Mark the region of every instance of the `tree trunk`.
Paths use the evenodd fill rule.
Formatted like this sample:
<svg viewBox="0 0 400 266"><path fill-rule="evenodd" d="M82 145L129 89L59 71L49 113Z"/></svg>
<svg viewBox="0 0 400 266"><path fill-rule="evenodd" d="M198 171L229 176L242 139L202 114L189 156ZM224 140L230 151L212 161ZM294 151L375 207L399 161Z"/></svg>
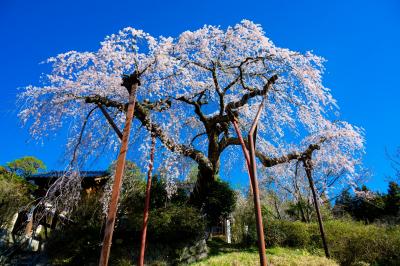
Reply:
<svg viewBox="0 0 400 266"><path fill-rule="evenodd" d="M274 195L274 200L273 198L275 210L277 214L277 217L280 221L282 218L281 217L277 203L277 201Z"/></svg>
<svg viewBox="0 0 400 266"><path fill-rule="evenodd" d="M303 201L301 196L299 196L298 204L299 210L300 208L300 213L302 218L302 222L307 222L307 223L309 222L307 218L306 220L306 218L303 206L304 201Z"/></svg>
<svg viewBox="0 0 400 266"><path fill-rule="evenodd" d="M199 208L201 208L208 190L217 179L218 171L216 174L213 170L203 166L199 165L198 168L198 172L197 179L192 192L191 192L189 200L189 203Z"/></svg>
<svg viewBox="0 0 400 266"><path fill-rule="evenodd" d="M217 180L220 168L220 154L218 142L218 134L213 131L208 133L209 142L208 151L208 157L211 163L212 168L208 167L209 166L199 164L198 169L198 174L196 183L192 192L189 199L189 203L190 203L200 208L204 202L204 198L211 185Z"/></svg>

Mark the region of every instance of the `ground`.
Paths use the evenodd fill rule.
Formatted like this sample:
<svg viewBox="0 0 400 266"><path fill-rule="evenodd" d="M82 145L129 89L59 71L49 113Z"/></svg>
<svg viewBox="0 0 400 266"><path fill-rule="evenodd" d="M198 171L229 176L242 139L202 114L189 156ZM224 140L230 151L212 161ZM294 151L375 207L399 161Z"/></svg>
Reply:
<svg viewBox="0 0 400 266"><path fill-rule="evenodd" d="M227 247L218 241L213 241L209 243L210 249L210 256L204 260L190 265L193 266L242 266L259 265L259 261L258 250L254 248L247 249L231 247ZM301 249L294 249L277 247L267 249L267 257L268 265L281 266L295 266L299 265L310 266L335 266L339 265L334 260L330 260L324 257L322 252L316 251L314 255L308 251Z"/></svg>

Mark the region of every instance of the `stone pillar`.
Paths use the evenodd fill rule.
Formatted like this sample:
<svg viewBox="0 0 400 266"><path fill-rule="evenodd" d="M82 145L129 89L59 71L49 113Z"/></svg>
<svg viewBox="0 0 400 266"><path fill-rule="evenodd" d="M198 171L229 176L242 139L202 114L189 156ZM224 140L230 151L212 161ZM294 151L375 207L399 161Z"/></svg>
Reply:
<svg viewBox="0 0 400 266"><path fill-rule="evenodd" d="M226 240L228 244L231 244L231 224L229 219L226 219Z"/></svg>

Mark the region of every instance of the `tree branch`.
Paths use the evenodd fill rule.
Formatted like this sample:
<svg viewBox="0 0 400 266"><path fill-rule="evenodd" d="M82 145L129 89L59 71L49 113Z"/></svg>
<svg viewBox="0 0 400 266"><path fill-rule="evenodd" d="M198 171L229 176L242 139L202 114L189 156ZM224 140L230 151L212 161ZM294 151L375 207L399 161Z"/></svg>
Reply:
<svg viewBox="0 0 400 266"><path fill-rule="evenodd" d="M213 167L211 163L207 157L200 151L189 146L182 144L177 143L171 138L165 134L165 133L159 125L151 121L150 116L149 110L141 103L137 101L134 114L136 119L138 119L150 132L154 133L157 137L164 145L168 149L172 152L176 152L184 156L189 157L195 161L200 165L209 169L212 169ZM85 98L85 102L90 103L101 104L108 107L113 107L119 110L124 111L126 110L126 105L100 96L89 96Z"/></svg>
<svg viewBox="0 0 400 266"><path fill-rule="evenodd" d="M195 112L201 121L202 121L206 128L207 128L208 123L208 119L203 113L201 110L201 104L200 100L196 101L191 100L183 96L182 96L178 98L175 98L176 100L184 102L193 106L194 106L195 110ZM200 93L199 98L201 98L202 94L201 95Z"/></svg>
<svg viewBox="0 0 400 266"><path fill-rule="evenodd" d="M119 139L123 140L122 139L123 134L122 133L119 129L117 125L116 125L114 121L109 114L104 106L100 103L99 102L98 106L105 117L110 125L114 130L117 135L118 135Z"/></svg>
<svg viewBox="0 0 400 266"><path fill-rule="evenodd" d="M228 113L234 109L236 109L247 104L250 99L254 97L259 96L265 95L278 78L277 74L272 76L272 77L268 79L267 83L264 86L262 90L254 90L246 94L244 94L240 100L228 103L225 109L226 109L227 113Z"/></svg>
<svg viewBox="0 0 400 266"><path fill-rule="evenodd" d="M315 144L311 144L303 151L295 151L279 157L270 157L257 150L255 152L257 157L260 161L264 167L271 167L280 164L289 162L293 160L302 160L306 157L310 155L315 150L319 150L322 143L325 142L326 138L322 138L319 142ZM221 152L227 147L231 145L240 145L239 138L226 138L221 141L220 146ZM249 141L245 140L246 147L249 147L247 142Z"/></svg>
<svg viewBox="0 0 400 266"><path fill-rule="evenodd" d="M191 141L191 143L192 145L194 141L199 137L203 135L204 135L208 134L205 132L201 132L203 133L200 133L193 137Z"/></svg>

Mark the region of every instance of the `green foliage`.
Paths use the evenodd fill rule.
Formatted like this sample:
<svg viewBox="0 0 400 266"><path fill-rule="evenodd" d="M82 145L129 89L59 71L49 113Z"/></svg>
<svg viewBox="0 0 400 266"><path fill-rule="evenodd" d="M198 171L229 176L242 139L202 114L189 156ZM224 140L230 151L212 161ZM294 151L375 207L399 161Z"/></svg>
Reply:
<svg viewBox="0 0 400 266"><path fill-rule="evenodd" d="M13 178L7 178L0 174L0 226L2 227L7 225L11 220L13 215L17 212L23 207L31 201L29 190L29 186L21 181Z"/></svg>
<svg viewBox="0 0 400 266"><path fill-rule="evenodd" d="M381 227L374 225L366 225L357 222L333 220L325 223L325 229L329 248L333 257L343 265L351 265L362 262L380 265L396 265L400 260L400 256L398 252L400 245L400 227ZM266 242L266 246L284 246L302 248L306 248L310 250L321 249L322 245L319 233L318 225L315 223L308 223L281 221L266 221L264 225Z"/></svg>
<svg viewBox="0 0 400 266"><path fill-rule="evenodd" d="M12 174L21 177L25 178L29 176L38 172L38 170L46 168L43 162L35 157L31 156L26 156L19 159L17 159L11 162L7 163L5 168Z"/></svg>
<svg viewBox="0 0 400 266"><path fill-rule="evenodd" d="M334 212L337 217L341 217L346 214L351 215L354 219L368 223L379 221L380 222L393 224L400 222L400 188L398 184L394 182L390 182L387 194L373 193L373 197L364 197L355 195L351 195L348 191L343 191L337 200L334 208ZM358 192L371 193L365 185Z"/></svg>
<svg viewBox="0 0 400 266"><path fill-rule="evenodd" d="M165 260L172 261L179 257L179 253L182 248L193 243L204 236L205 226L205 221L199 210L191 206L186 205L188 198L188 192L178 185L177 193L168 198L165 183L158 175L152 177L149 220L147 235L148 246L146 250L146 261L156 261ZM119 247L126 250L126 243L134 243L130 250L138 250L138 246L142 227L145 192L146 181L141 174L136 174L131 176L129 181L123 187L123 200L120 205L119 212L120 212L119 219L115 233L115 239L120 239L124 243ZM119 257L124 256L137 257L137 254L126 254L122 253ZM114 257L117 257L114 251Z"/></svg>
<svg viewBox="0 0 400 266"><path fill-rule="evenodd" d="M400 258L398 251L400 247L400 227L381 227L374 225L365 225L360 223L352 222L330 221L332 222L326 223L327 239L333 256L344 265L350 265L353 263L361 261L372 264L385 265L398 265Z"/></svg>
<svg viewBox="0 0 400 266"><path fill-rule="evenodd" d="M165 182L157 176L152 177L151 202L147 235L146 262L157 263L163 260L171 262L179 258L180 252L185 246L189 246L204 236L205 222L198 209L185 204L188 198L188 193L179 187L178 193L171 198L167 197ZM64 226L52 234L48 244L49 248L48 252L53 264L76 265L86 265L90 263L96 263L100 252L102 237L102 226L105 218L101 211L101 205L96 197L86 197L70 217L75 223ZM113 237L113 242L110 259L111 265L129 265L132 261L137 259L140 241L140 236L142 228L146 183L145 177L133 163L129 162L122 188L121 199L118 210L119 212Z"/></svg>
<svg viewBox="0 0 400 266"><path fill-rule="evenodd" d="M269 233L266 237L267 246L274 245L294 246L301 245L307 245L310 241L309 236L303 232L304 223L300 222L302 216L298 204L290 203L288 209L286 209L286 213L290 213L289 219L297 222L285 220L277 220L281 223L274 223L275 219L272 213L272 208L266 201L262 206L262 215L265 219L264 226ZM245 198L239 194L236 207L233 213L234 222L232 228L233 241L236 243L240 243L246 245L251 245L256 243L257 239L256 226L253 199L251 195L249 195ZM312 210L312 206L303 202L303 208L308 210L305 216L307 220L316 219L315 215L315 211ZM323 205L321 207L321 211L325 221L328 216L328 220L331 218L329 206ZM282 230L282 226L288 227L287 230Z"/></svg>
<svg viewBox="0 0 400 266"><path fill-rule="evenodd" d="M150 215L149 232L149 237L155 241L164 243L168 243L172 246L184 242L192 242L198 239L204 235L205 226L202 217L197 209L189 206L181 205L172 205L172 204L164 208L159 208L151 211Z"/></svg>
<svg viewBox="0 0 400 266"><path fill-rule="evenodd" d="M27 176L35 173L40 169L44 169L45 167L42 161L34 157L26 156L8 163L4 166L0 166L0 226L6 226L7 224L15 213L32 201L31 192L36 188L24 179Z"/></svg>
<svg viewBox="0 0 400 266"><path fill-rule="evenodd" d="M265 221L264 227L266 246L277 246L300 247L308 247L312 239L308 233L308 228L309 224L297 221L293 222L287 221L278 221L275 220L271 221Z"/></svg>
<svg viewBox="0 0 400 266"><path fill-rule="evenodd" d="M220 180L211 183L207 190L206 195L204 195L204 200L200 206L196 206L201 208L202 212L206 215L207 221L209 226L216 225L222 218L226 218L235 208L236 196L235 191L231 189L228 183Z"/></svg>
<svg viewBox="0 0 400 266"><path fill-rule="evenodd" d="M393 216L399 216L400 208L400 186L395 182L390 182L389 185L388 192L385 198L386 203L385 205L385 209L386 215Z"/></svg>
<svg viewBox="0 0 400 266"><path fill-rule="evenodd" d="M232 214L234 222L232 224L232 238L233 242L238 244L242 244L246 246L254 244L256 241L256 230L255 223L254 206L252 198L250 196L244 197L240 194L237 195L237 200L235 208Z"/></svg>
<svg viewBox="0 0 400 266"><path fill-rule="evenodd" d="M64 225L51 233L46 246L47 253L53 265L87 265L88 262L96 262L100 253L100 250L102 238L102 211L97 197L89 197L83 198L75 211L71 215L72 222Z"/></svg>

